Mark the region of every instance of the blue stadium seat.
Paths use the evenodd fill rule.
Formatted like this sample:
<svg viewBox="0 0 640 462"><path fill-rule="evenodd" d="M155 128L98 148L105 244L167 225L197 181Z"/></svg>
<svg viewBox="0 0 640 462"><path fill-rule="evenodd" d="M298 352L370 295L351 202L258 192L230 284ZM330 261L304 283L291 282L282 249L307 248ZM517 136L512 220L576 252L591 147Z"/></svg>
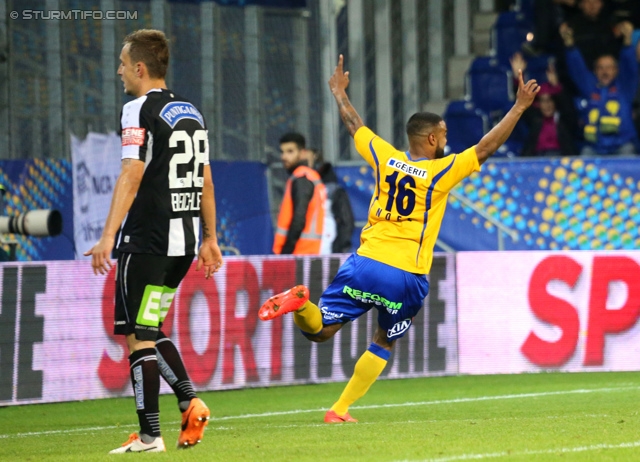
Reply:
<svg viewBox="0 0 640 462"><path fill-rule="evenodd" d="M509 68L500 64L496 58L490 57L476 57L472 63L466 77L466 89L467 97L478 107L494 117L496 112L502 112L513 100L513 89L512 74Z"/></svg>
<svg viewBox="0 0 640 462"><path fill-rule="evenodd" d="M515 11L501 12L493 28L491 38L492 44L492 48L499 62L503 65L508 66L510 57L516 52L521 50L522 44L527 41L527 34L533 31L532 24L528 21L523 13Z"/></svg>
<svg viewBox="0 0 640 462"><path fill-rule="evenodd" d="M476 107L470 100L454 100L449 102L443 116L448 130L448 136L447 153L459 153L476 144L489 129L489 118L487 113Z"/></svg>

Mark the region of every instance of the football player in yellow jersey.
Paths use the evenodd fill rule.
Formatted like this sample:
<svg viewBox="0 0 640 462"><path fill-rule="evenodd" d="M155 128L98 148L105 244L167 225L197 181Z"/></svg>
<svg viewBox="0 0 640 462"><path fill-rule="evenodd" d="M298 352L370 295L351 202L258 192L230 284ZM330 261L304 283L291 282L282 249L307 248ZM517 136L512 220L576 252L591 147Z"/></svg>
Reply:
<svg viewBox="0 0 640 462"><path fill-rule="evenodd" d="M362 230L360 248L344 262L317 305L309 301L309 290L302 284L270 298L259 310L259 318L266 321L293 311L295 323L309 340L319 343L328 340L347 322L355 320L372 308L378 309L378 326L369 347L356 363L354 373L338 400L325 415L325 423L357 422L348 412L349 406L362 397L384 369L396 340L405 334L422 306L429 289L427 278L431 265L434 246L445 210L448 193L455 185L475 171L506 141L523 113L532 103L540 88L534 79L524 83L522 72L518 74L519 84L515 103L503 119L474 146L461 153L443 157L447 138L447 126L440 116L426 112L414 114L406 124L410 150L404 152L396 149L365 126L346 94L350 74L343 71L343 58L341 54L337 66L329 81L329 85L338 105L341 118L355 142L356 149L374 170L375 188L369 208L368 223Z"/></svg>

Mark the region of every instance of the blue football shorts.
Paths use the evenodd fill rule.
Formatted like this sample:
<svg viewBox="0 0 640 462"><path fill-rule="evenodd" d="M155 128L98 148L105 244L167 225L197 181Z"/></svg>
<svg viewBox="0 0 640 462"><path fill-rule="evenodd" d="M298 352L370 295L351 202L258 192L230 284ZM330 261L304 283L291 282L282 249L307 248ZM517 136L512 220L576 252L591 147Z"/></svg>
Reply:
<svg viewBox="0 0 640 462"><path fill-rule="evenodd" d="M378 310L378 325L387 332L387 341L396 340L404 335L411 325L412 319L420 310L429 290L429 284L425 275L414 274L353 253L339 269L334 279L321 296L319 305L323 318L323 325L330 325L338 323L344 323L355 320L374 307Z"/></svg>

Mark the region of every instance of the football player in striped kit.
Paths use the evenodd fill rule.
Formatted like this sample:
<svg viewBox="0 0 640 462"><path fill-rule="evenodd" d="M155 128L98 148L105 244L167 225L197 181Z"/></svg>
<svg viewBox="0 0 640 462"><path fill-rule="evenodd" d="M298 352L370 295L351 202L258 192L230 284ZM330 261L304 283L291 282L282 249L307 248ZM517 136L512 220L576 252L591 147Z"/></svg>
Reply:
<svg viewBox="0 0 640 462"><path fill-rule="evenodd" d="M159 424L159 404L160 374L174 390L183 416L178 448L188 448L201 441L210 415L209 409L196 395L180 355L172 341L161 330L177 288L197 255L197 271L203 268L206 280L222 267L223 260L216 236L216 214L213 182L209 164L208 132L203 117L192 103L167 88L165 80L169 59L168 42L163 32L155 30L137 30L124 39L118 72L123 82L125 93L137 98L123 106L121 118L122 157L121 172L115 186L111 204L101 238L85 255L91 255L94 273L107 274L111 268L110 256L114 247L118 249L114 334L125 335L130 354L130 371L141 432L132 434L128 441L110 453L166 451ZM201 227L203 242L198 242Z"/></svg>

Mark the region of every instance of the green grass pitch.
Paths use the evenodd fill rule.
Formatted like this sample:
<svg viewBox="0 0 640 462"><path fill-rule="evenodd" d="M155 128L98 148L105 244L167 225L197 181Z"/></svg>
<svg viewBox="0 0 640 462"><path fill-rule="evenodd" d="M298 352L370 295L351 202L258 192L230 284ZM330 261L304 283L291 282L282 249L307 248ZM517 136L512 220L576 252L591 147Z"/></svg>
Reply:
<svg viewBox="0 0 640 462"><path fill-rule="evenodd" d="M0 408L0 461L76 461L125 459L187 461L441 461L491 460L528 461L640 461L640 374L633 372L621 373L552 373L490 376L463 376L378 381L349 412L361 422L354 424L328 425L323 423L323 414L344 389L341 383L200 393L212 410L212 417L202 443L190 450L177 451L175 447L179 425L179 414L173 395L161 396L161 422L167 450L164 454L107 455L108 451L125 441L129 433L137 430L133 398L127 398Z"/></svg>

